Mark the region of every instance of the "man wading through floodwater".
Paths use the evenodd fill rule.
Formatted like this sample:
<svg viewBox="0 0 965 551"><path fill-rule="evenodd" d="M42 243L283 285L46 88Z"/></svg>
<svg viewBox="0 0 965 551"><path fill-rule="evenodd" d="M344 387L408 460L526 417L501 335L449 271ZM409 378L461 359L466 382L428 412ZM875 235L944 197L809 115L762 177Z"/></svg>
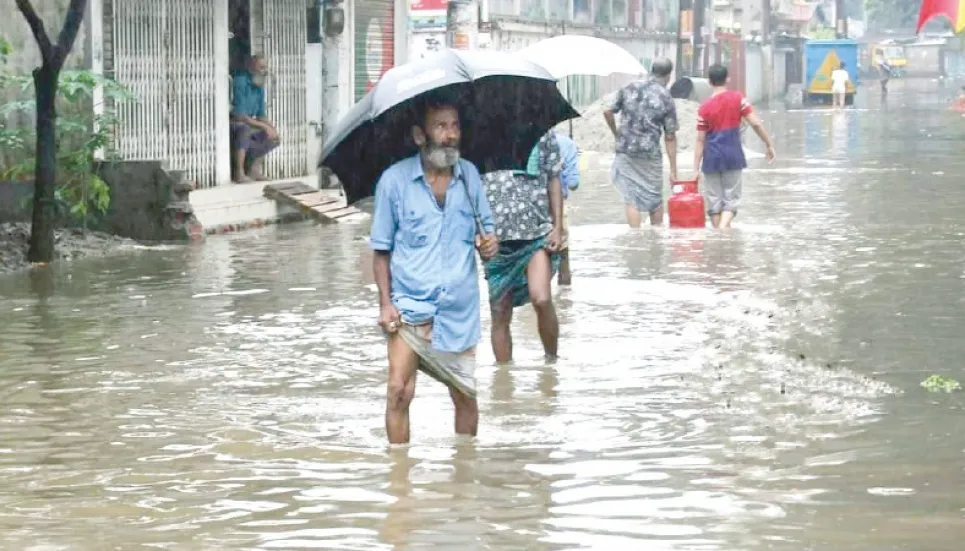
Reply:
<svg viewBox="0 0 965 551"><path fill-rule="evenodd" d="M560 266L560 249L562 244L563 202L560 176L563 164L559 145L554 132L550 131L542 137L530 153L525 170L489 172L484 176L486 191L496 219L496 236L499 241L498 254L486 264L492 320L491 339L496 362L506 362L512 359L511 321L514 308L531 302L537 315L539 335L547 358L553 359L557 357L559 325L551 295L551 281Z"/></svg>
<svg viewBox="0 0 965 551"><path fill-rule="evenodd" d="M628 223L633 229L641 226L641 213L649 213L650 224L655 226L663 223L663 190L664 180L660 138L663 133L669 164L671 181L676 180L677 166L677 146L675 134L678 129L678 123L675 103L667 88L674 65L669 59L661 58L652 63L650 76L644 80L633 82L618 91L612 106L604 112L604 117L616 141L616 153L612 169L612 180L624 198ZM621 122L618 129L613 113L621 113Z"/></svg>
<svg viewBox="0 0 965 551"><path fill-rule="evenodd" d="M416 112L417 123L411 133L421 153L391 165L380 177L376 190L370 244L375 253L373 270L380 301L379 325L387 332L389 369L387 389L386 429L390 443L407 443L410 438L409 407L414 395L417 369L447 385L455 410L455 431L459 434L476 436L478 424L475 375L475 348L480 338L479 286L475 255L477 249L484 260L493 257L498 247L493 231L494 225L490 207L482 188L480 174L473 164L459 158L460 126L456 103L438 91L422 101ZM479 214L486 236L477 236L474 212Z"/></svg>

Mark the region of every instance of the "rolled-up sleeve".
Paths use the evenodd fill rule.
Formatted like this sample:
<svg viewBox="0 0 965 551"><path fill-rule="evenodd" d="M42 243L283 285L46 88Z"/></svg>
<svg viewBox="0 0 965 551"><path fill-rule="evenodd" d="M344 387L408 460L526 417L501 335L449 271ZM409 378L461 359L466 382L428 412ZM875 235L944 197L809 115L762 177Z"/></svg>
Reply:
<svg viewBox="0 0 965 551"><path fill-rule="evenodd" d="M369 243L371 250L389 252L394 249L395 234L398 227L398 222L396 214L396 182L391 170L387 170L377 182Z"/></svg>
<svg viewBox="0 0 965 551"><path fill-rule="evenodd" d="M674 100L668 93L664 99L666 110L662 125L665 136L674 136L679 129L676 107Z"/></svg>

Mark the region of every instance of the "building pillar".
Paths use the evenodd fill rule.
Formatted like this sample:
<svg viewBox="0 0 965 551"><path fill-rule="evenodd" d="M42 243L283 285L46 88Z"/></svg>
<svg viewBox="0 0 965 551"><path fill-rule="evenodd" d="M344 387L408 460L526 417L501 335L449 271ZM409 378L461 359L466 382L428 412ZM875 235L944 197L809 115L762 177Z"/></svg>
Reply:
<svg viewBox="0 0 965 551"><path fill-rule="evenodd" d="M229 109L230 104L229 37L229 11L228 0L208 0L213 2L213 30L215 82L215 112L214 116L215 124L215 185L231 184L230 120Z"/></svg>
<svg viewBox="0 0 965 551"><path fill-rule="evenodd" d="M90 0L87 5L87 10L85 16L85 39L86 65L91 72L99 76L103 76L104 70L103 0ZM97 85L92 92L92 111L94 118L94 131L96 134L99 130L97 122L104 113L104 93L102 85ZM107 156L103 148L99 148L94 154L96 160L102 160Z"/></svg>

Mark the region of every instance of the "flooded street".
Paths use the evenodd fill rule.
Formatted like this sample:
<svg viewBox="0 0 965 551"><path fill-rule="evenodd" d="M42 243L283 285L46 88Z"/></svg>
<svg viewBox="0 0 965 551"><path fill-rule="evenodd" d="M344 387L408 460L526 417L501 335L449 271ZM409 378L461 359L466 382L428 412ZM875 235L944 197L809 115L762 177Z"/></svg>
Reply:
<svg viewBox="0 0 965 551"><path fill-rule="evenodd" d="M422 375L412 408L412 446L388 451L384 441L385 350L369 275L360 275L368 227L296 224L213 238L204 243L57 267L53 279L23 274L1 278L0 387L0 548L40 550L162 549L555 550L957 550L965 537L965 401L962 394L930 394L918 385L931 374L961 378L965 304L965 118L946 111L937 83L894 82L886 105L872 86L864 87L858 109L835 113L825 108L761 113L777 144L779 160L771 166L755 160L745 175L745 204L733 231L627 229L615 190L600 170L571 197L573 287L555 291L562 331L558 364L544 363L531 309L520 309L516 322L516 364L494 367L485 314L479 371L480 435L474 442L453 437L451 405L444 387Z"/></svg>

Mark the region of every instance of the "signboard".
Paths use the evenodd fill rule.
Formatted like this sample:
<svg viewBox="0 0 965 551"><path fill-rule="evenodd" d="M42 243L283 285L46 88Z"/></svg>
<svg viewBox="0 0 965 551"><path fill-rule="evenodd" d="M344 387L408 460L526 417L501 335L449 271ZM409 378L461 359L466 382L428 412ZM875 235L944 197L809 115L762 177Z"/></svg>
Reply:
<svg viewBox="0 0 965 551"><path fill-rule="evenodd" d="M446 25L447 0L409 0L409 20L411 29L416 30L443 29Z"/></svg>
<svg viewBox="0 0 965 551"><path fill-rule="evenodd" d="M447 46L454 49L467 50L475 49L478 30L478 15L475 3L467 0L449 0L447 8L449 14L447 32Z"/></svg>

